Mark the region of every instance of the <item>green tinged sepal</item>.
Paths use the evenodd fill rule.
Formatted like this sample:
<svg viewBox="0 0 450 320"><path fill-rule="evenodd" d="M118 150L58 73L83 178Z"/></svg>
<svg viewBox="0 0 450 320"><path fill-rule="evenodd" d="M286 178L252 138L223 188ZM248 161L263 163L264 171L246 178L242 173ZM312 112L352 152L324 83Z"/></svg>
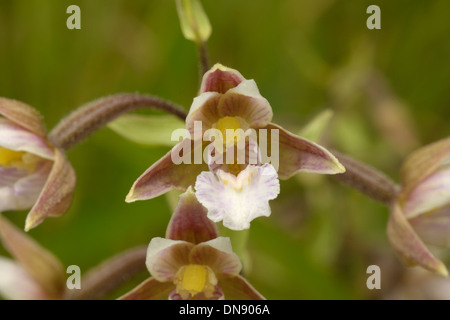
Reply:
<svg viewBox="0 0 450 320"><path fill-rule="evenodd" d="M207 41L211 34L212 30L209 20L199 0L176 0L176 4L181 26L182 31L185 38L189 40L193 41L199 45Z"/></svg>

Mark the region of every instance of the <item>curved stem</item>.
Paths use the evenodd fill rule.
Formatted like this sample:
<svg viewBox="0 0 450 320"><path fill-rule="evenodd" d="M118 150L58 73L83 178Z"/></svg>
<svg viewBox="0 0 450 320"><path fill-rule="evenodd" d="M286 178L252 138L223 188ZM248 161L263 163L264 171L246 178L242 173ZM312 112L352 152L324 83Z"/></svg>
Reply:
<svg viewBox="0 0 450 320"><path fill-rule="evenodd" d="M111 121L124 114L133 111L144 108L157 109L169 112L183 120L186 118L186 113L178 106L168 101L155 96L127 93L122 93L98 99L79 108L61 120L49 134L49 140L53 145L62 149L66 150L80 142Z"/></svg>
<svg viewBox="0 0 450 320"><path fill-rule="evenodd" d="M89 300L100 299L113 291L132 277L141 271L145 269L145 262L147 250L147 246L141 246L129 250L105 261L98 266L91 270L82 278L81 285L81 290L70 290L66 289L64 296L65 300Z"/></svg>
<svg viewBox="0 0 450 320"><path fill-rule="evenodd" d="M390 205L396 197L401 187L399 186L383 173L368 165L358 161L348 156L332 150L332 152L344 166L346 169L346 173L334 175L336 179L356 189L375 200L387 205Z"/></svg>
<svg viewBox="0 0 450 320"><path fill-rule="evenodd" d="M201 77L210 69L209 56L207 48L206 42L202 42L201 44L197 45L198 49L199 60L200 66Z"/></svg>

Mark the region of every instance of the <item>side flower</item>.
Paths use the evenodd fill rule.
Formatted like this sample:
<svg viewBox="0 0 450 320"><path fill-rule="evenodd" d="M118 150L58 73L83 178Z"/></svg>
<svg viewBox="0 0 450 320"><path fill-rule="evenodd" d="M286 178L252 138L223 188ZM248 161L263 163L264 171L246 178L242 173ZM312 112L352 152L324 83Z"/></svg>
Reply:
<svg viewBox="0 0 450 320"><path fill-rule="evenodd" d="M191 187L186 192L180 196L180 200L167 229L166 238L153 238L148 248L146 262L147 268L152 276L136 288L119 299L126 300L143 300L164 299L181 300L256 299L264 299L240 274L242 266L237 255L233 253L229 238L219 237L216 226L206 217L206 210L197 200Z"/></svg>
<svg viewBox="0 0 450 320"><path fill-rule="evenodd" d="M409 156L402 167L402 189L391 209L391 214L388 224L388 236L393 246L406 263L420 266L428 270L444 276L448 275L447 269L443 263L432 254L425 244L446 247L450 247L450 138L446 138L418 150Z"/></svg>
<svg viewBox="0 0 450 320"><path fill-rule="evenodd" d="M0 211L31 209L26 220L25 231L38 226L47 216L58 216L65 212L70 203L76 179L74 170L65 158L64 153L49 142L40 114L33 108L21 102L0 97Z"/></svg>

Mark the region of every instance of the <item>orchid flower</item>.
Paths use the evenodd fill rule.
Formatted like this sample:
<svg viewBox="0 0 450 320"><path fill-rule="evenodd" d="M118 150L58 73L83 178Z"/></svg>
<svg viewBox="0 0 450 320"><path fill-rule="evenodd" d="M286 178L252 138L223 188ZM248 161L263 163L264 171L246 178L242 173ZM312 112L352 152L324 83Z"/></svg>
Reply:
<svg viewBox="0 0 450 320"><path fill-rule="evenodd" d="M189 186L195 185L198 195L198 199L209 211L209 216L215 221L223 220L226 226L238 230L248 228L249 221L257 215L269 215L267 202L275 198L279 192L278 178L286 180L298 172L309 172L327 174L343 173L345 169L329 151L315 143L291 133L271 122L273 114L270 104L260 93L254 80L247 80L237 71L217 64L203 76L199 97L195 98L186 120L186 128L190 134L161 159L154 164L137 179L126 198L127 202L150 199L173 189L185 190ZM208 163L173 163L172 155L183 153L184 158L195 158L197 150L202 154L212 146L218 154L227 154L230 147L239 146L239 140L244 139L243 144L247 149L255 140L265 141L267 147L279 155L279 160L269 163L269 156L262 157L259 149L257 155L264 167L254 166L247 162L224 165L220 170L212 170ZM197 141L195 136L199 123L202 135L207 135L209 129L215 129L223 134L223 148L219 148L221 144L217 139L213 142ZM229 140L228 130L245 132L252 128L257 133L257 137L238 135ZM264 205L260 208L253 202L246 206L242 206L244 195L248 199L261 199ZM212 201L213 194L222 200ZM262 177L263 171L270 176Z"/></svg>
<svg viewBox="0 0 450 320"><path fill-rule="evenodd" d="M66 159L62 151L55 147L48 141L45 129L40 115L36 110L22 102L0 98L0 212L11 210L20 210L31 209L26 220L25 231L34 228L48 216L61 215L69 206L75 184L76 177L73 169Z"/></svg>
<svg viewBox="0 0 450 320"><path fill-rule="evenodd" d="M444 276L448 275L447 269L443 263L435 257L425 245L425 243L443 247L450 247L450 138L446 138L418 150L409 156L402 168L402 189L392 207L390 219L388 225L388 236L393 246L399 254L408 264L419 265L426 269Z"/></svg>
<svg viewBox="0 0 450 320"><path fill-rule="evenodd" d="M165 238L153 238L149 245L146 260L146 266L152 276L130 292L121 297L122 300L150 300L169 299L173 300L234 299L264 299L240 274L242 267L240 260L232 250L229 238L219 237L216 225L208 219L206 209L198 202L191 187L180 196L180 200L167 229Z"/></svg>
<svg viewBox="0 0 450 320"><path fill-rule="evenodd" d="M45 300L62 299L66 283L65 273L61 262L50 252L42 247L30 237L17 228L3 217L0 215L0 239L15 260L0 256L0 296L7 299L16 300Z"/></svg>

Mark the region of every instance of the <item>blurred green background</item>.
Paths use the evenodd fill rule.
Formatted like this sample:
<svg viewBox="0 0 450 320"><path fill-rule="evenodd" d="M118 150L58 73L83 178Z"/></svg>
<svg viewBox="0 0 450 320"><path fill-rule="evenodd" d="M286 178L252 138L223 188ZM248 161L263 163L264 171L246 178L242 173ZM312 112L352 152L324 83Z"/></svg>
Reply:
<svg viewBox="0 0 450 320"><path fill-rule="evenodd" d="M274 121L295 132L321 111L330 108L335 115L321 143L347 153L384 171L398 182L400 164L408 153L418 147L449 135L450 103L450 2L446 0L429 1L269 0L252 1L232 0L204 0L203 4L213 26L213 33L208 44L212 64L218 62L238 70L248 79L255 79L263 96L268 99L274 109ZM106 95L122 92L138 92L158 95L188 108L197 92L200 80L195 45L182 37L174 1L166 0L70 0L0 0L0 96L21 100L37 108L44 116L48 130L72 110L87 102ZM249 253L252 263L246 276L257 289L269 299L364 299L387 298L400 287L409 271L401 265L390 246L385 233L388 209L328 177L301 174L282 183L280 197L272 202L272 216L252 221L249 243ZM130 204L124 203L124 198L135 179L149 166L169 150L165 147L149 148L131 143L106 128L68 152L68 157L76 170L78 179L73 204L61 219L48 219L29 234L52 251L67 265L77 264L85 272L106 258L134 246L148 243L152 237L163 236L170 217L170 211L166 197ZM369 291L366 286L366 268L374 263L382 269L382 290ZM82 30L66 29L66 9L71 3L81 6ZM381 30L368 30L366 7L375 3L381 7ZM4 215L22 228L27 212L9 212ZM108 297L113 299L149 275L145 271L135 281Z"/></svg>

